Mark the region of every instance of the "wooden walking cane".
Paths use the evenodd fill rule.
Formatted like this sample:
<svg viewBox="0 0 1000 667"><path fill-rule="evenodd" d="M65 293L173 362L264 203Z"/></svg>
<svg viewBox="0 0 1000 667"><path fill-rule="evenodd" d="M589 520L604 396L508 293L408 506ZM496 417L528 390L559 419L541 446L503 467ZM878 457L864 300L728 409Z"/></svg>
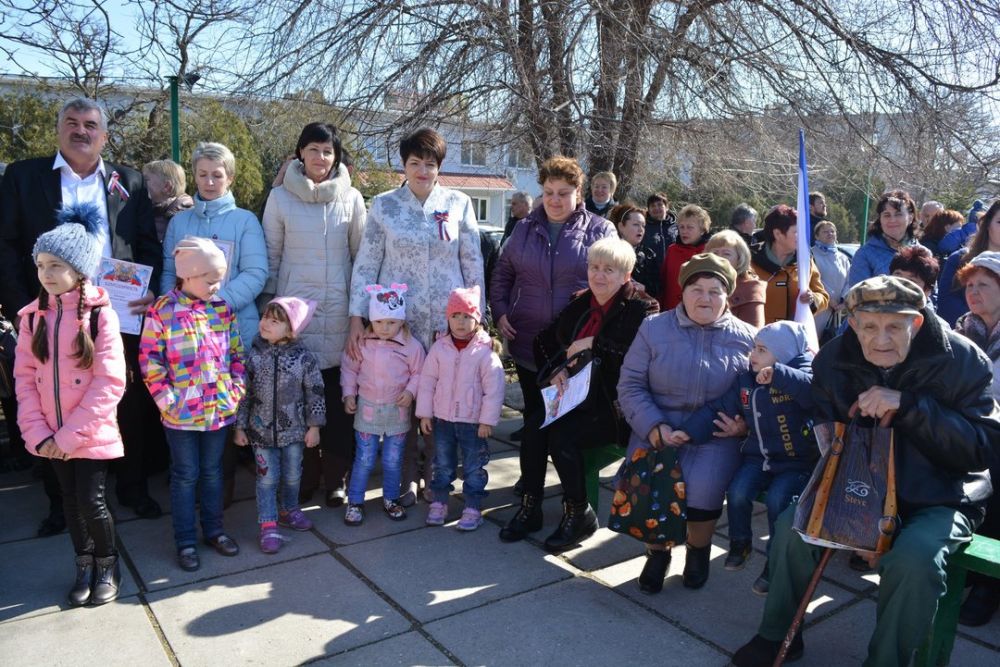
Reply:
<svg viewBox="0 0 1000 667"><path fill-rule="evenodd" d="M844 447L843 438L845 426L838 422L835 427L835 438L831 446L832 456L828 459L820 485L817 489L814 507L809 520L810 533L815 519L817 532L825 511L840 455ZM820 560L812 576L774 662L772 667L782 667L789 648L802 623L809 604L824 570L833 554L834 548L825 548ZM895 513L895 474L894 467L890 467L889 482L891 501L887 498L887 512L890 506ZM895 414L895 410L885 413L880 421L880 426L887 428ZM849 417L853 417L859 407L856 401L849 410ZM880 537L879 548L883 547L883 541ZM886 540L884 549L888 550L888 540ZM890 457L893 442L890 441Z"/></svg>

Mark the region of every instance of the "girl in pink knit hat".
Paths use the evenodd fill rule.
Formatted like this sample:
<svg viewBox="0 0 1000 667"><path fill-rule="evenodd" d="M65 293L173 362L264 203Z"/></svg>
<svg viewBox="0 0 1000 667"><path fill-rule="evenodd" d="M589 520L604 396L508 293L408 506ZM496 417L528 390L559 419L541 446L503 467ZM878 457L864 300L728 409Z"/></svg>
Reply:
<svg viewBox="0 0 1000 667"><path fill-rule="evenodd" d="M247 393L238 412L234 441L237 446L252 446L256 465L256 494L260 531L259 546L263 553L274 554L282 547L283 539L278 530L278 525L300 531L309 531L314 525L299 507L299 494L304 450L320 444L320 428L326 424L326 406L323 380L318 359L299 339L311 320L317 303L294 297L277 297L268 303L261 316L258 335L254 340L247 358Z"/></svg>
<svg viewBox="0 0 1000 667"><path fill-rule="evenodd" d="M432 345L422 370L417 397L417 414L424 435L434 435L435 450L431 488L434 497L426 518L427 525L442 525L446 519L450 487L456 476L459 449L462 453L464 510L457 524L458 530L473 531L482 524L481 505L488 479L486 468L490 455L487 439L499 420L504 396L504 371L493 340L481 325L480 287L454 289L448 299L446 313L449 331Z"/></svg>

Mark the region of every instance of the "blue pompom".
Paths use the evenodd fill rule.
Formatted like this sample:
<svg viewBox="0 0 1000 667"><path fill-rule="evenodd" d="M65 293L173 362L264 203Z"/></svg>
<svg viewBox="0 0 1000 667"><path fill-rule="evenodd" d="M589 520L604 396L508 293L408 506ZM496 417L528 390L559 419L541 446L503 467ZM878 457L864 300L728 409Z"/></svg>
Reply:
<svg viewBox="0 0 1000 667"><path fill-rule="evenodd" d="M82 202L80 203L64 206L58 211L57 218L59 224L75 223L81 225L86 229L88 233L94 236L103 236L104 232L104 225L100 210L98 206L90 202Z"/></svg>

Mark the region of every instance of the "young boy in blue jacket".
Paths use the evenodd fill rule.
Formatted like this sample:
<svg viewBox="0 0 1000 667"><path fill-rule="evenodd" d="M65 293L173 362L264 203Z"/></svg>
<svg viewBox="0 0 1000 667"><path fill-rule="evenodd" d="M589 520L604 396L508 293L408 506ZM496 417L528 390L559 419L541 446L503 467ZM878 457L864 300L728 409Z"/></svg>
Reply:
<svg viewBox="0 0 1000 667"><path fill-rule="evenodd" d="M779 321L763 327L757 334L749 358L751 370L741 373L724 395L694 413L670 435L672 444L698 444L711 440L715 417L719 411L731 416L741 414L748 427L748 434L741 447L742 461L727 490L727 511L729 522L730 550L725 563L726 570L742 570L752 553L752 535L751 522L753 502L762 491L767 490L768 532L773 535L775 520L804 488L819 457L819 453L812 429L811 369L812 355L808 350L805 331L801 324L789 321ZM764 571L753 585L754 592L763 595L768 591L768 569L765 561Z"/></svg>

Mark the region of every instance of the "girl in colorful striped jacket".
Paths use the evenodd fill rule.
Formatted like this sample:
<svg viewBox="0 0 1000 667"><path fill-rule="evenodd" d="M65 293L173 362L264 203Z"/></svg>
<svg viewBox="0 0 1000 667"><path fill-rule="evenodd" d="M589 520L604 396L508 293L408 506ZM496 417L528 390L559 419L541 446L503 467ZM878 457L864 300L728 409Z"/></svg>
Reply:
<svg viewBox="0 0 1000 667"><path fill-rule="evenodd" d="M217 294L226 271L226 260L222 251L209 239L189 237L179 242L174 251L177 279L176 287L158 299L147 314L140 345L140 363L146 384L160 410L171 454L170 486L174 536L180 568L190 571L200 568L195 527L195 487L198 485L202 532L205 543L224 556L235 556L239 550L237 543L223 532L223 489L222 458L228 427L235 421L238 406L245 392L243 350L235 313Z"/></svg>

